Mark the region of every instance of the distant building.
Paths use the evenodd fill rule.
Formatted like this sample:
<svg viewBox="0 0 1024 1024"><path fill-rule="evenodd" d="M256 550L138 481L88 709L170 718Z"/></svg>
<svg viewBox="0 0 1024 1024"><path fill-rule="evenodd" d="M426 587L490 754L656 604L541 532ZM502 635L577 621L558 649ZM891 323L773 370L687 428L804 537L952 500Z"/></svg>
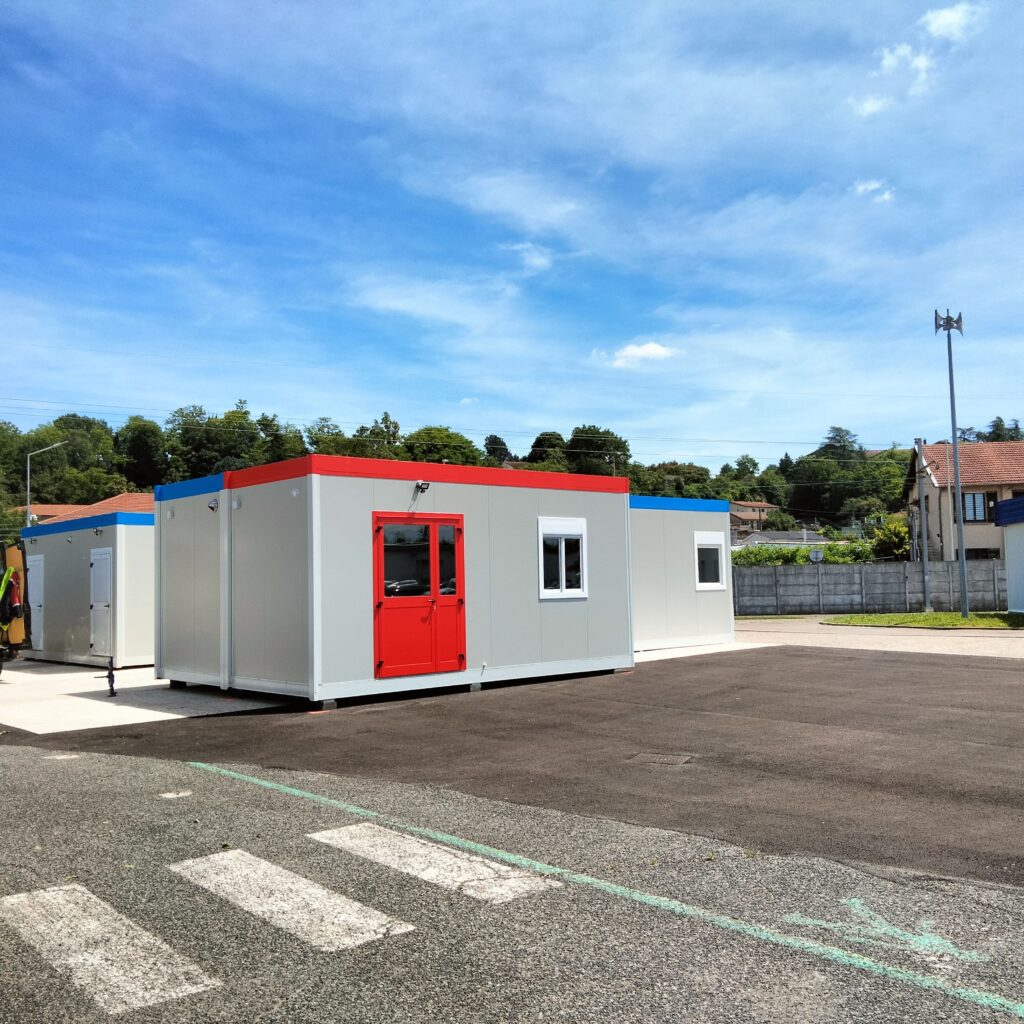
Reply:
<svg viewBox="0 0 1024 1024"><path fill-rule="evenodd" d="M761 530L769 513L774 510L778 510L779 506L766 502L742 501L730 501L730 526L734 543L754 531Z"/></svg>
<svg viewBox="0 0 1024 1024"><path fill-rule="evenodd" d="M34 521L40 523L77 512L90 507L86 505L70 504L38 504L34 503L31 507L31 511ZM23 517L27 509L27 506L19 506L14 509Z"/></svg>
<svg viewBox="0 0 1024 1024"><path fill-rule="evenodd" d="M994 509L996 502L1024 496L1024 441L960 443L959 449L965 552L968 559L1004 558L1006 550L1004 528L996 523ZM928 517L927 526L929 553L945 561L957 559L952 445L947 443L924 445L927 487ZM916 451L912 455L904 488L904 498L912 515L918 507L917 471L918 461Z"/></svg>

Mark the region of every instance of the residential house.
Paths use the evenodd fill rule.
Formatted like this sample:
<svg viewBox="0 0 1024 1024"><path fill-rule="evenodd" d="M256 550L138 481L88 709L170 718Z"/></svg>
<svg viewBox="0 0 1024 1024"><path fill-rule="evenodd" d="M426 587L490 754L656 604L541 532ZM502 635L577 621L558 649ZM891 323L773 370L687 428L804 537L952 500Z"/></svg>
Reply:
<svg viewBox="0 0 1024 1024"><path fill-rule="evenodd" d="M734 541L733 548L742 548L757 545L767 545L781 547L818 547L830 543L827 537L812 530L804 529L789 531L756 531Z"/></svg>
<svg viewBox="0 0 1024 1024"><path fill-rule="evenodd" d="M73 520L115 513L154 513L154 497L153 493L133 492L124 492L114 496L89 505L47 506L32 506L33 516L38 508L62 508L67 510L56 515L47 516L46 521L50 523L61 523ZM39 522L43 522L43 516L39 515Z"/></svg>
<svg viewBox="0 0 1024 1024"><path fill-rule="evenodd" d="M1024 441L960 443L959 448L965 551L967 559L1005 558L1004 528L995 523L994 505L998 501L1024 496ZM947 443L923 445L925 468L929 553L932 557L951 562L958 557L954 511L954 477L952 444ZM917 474L919 462L915 451L912 455L904 488L904 498L913 517L918 506Z"/></svg>
<svg viewBox="0 0 1024 1024"><path fill-rule="evenodd" d="M42 523L58 517L78 512L89 506L78 504L41 504L33 503L31 511L34 522ZM13 509L23 518L26 511L26 506L20 506Z"/></svg>
<svg viewBox="0 0 1024 1024"><path fill-rule="evenodd" d="M767 516L772 510L777 510L779 506L766 502L744 501L730 501L730 527L734 544L754 531L762 530Z"/></svg>

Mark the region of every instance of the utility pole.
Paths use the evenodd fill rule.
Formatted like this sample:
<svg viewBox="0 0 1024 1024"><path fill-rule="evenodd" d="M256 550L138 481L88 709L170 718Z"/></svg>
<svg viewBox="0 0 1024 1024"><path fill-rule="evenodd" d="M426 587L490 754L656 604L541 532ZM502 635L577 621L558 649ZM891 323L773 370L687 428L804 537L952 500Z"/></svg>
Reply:
<svg viewBox="0 0 1024 1024"><path fill-rule="evenodd" d="M65 440L27 454L26 459L26 503L25 526L29 528L32 524L31 509L31 458L33 456L69 443Z"/></svg>
<svg viewBox="0 0 1024 1024"><path fill-rule="evenodd" d="M947 336L947 347L953 451L953 461L960 590L960 609L962 617L966 619L970 617L969 598L967 587L966 557L963 535L963 505L961 489L959 463L959 441L956 418L955 395L951 333L954 329L963 335L962 312L954 319L947 307L947 313L943 318L936 308L934 317L935 333L945 329Z"/></svg>
<svg viewBox="0 0 1024 1024"><path fill-rule="evenodd" d="M924 462L924 446L921 438L916 438L915 442L917 453L917 483L918 489L920 550L923 566L924 612L932 612L930 574L926 487L927 483L927 469Z"/></svg>

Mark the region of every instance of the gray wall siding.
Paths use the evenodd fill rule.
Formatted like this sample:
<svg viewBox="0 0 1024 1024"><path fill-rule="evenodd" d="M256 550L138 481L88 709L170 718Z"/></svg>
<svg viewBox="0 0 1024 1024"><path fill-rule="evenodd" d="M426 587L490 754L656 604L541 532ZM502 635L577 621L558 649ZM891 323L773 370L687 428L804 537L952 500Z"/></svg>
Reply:
<svg viewBox="0 0 1024 1024"><path fill-rule="evenodd" d="M924 606L923 563L865 563L861 564L795 565L754 567L738 566L733 568L736 613L742 615L875 613L921 611ZM999 560L967 561L970 608L975 611L1007 609L1007 565ZM959 578L957 562L938 562L931 565L931 588L932 608L937 611L959 610Z"/></svg>
<svg viewBox="0 0 1024 1024"><path fill-rule="evenodd" d="M310 678L309 637L309 478L299 478L231 491L232 581L231 596L234 680L239 687L265 683L285 683L287 692L309 693Z"/></svg>
<svg viewBox="0 0 1024 1024"><path fill-rule="evenodd" d="M155 605L155 530L147 526L117 526L117 542L114 547L115 611L116 646L120 665L148 666L154 663Z"/></svg>
<svg viewBox="0 0 1024 1024"><path fill-rule="evenodd" d="M217 682L220 675L220 565L219 556L220 518L225 511L211 512L207 503L217 495L205 494L157 503L161 534L160 621L158 625L162 640L162 662L156 668L162 678Z"/></svg>
<svg viewBox="0 0 1024 1024"><path fill-rule="evenodd" d="M729 558L729 513L649 509L630 509L634 647L638 650L664 648L730 640L734 630L729 562L723 566L726 590L697 590L693 533L699 531L715 532L724 535L725 559Z"/></svg>
<svg viewBox="0 0 1024 1024"><path fill-rule="evenodd" d="M1005 534L1007 587L1008 591L1008 607L1010 611L1024 612L1024 523L1017 523L1004 528Z"/></svg>
<svg viewBox="0 0 1024 1024"><path fill-rule="evenodd" d="M90 646L90 552L94 549L111 548L111 649L115 668L153 664L153 605L154 529L148 526L106 526L98 536L90 528L37 537L26 545L26 555L44 555L44 650L24 650L25 657L62 662L106 666L107 657L93 655Z"/></svg>
<svg viewBox="0 0 1024 1024"><path fill-rule="evenodd" d="M320 477L321 597L321 640L323 685L320 696L343 695L355 683L362 693L450 685L488 678L488 673L522 667L523 676L541 674L547 665L615 660L617 667L632 664L628 609L629 589L625 519L625 496L435 483L414 502L412 482ZM409 511L463 514L466 585L467 672L374 681L372 512L376 511ZM539 516L584 517L588 525L588 599L542 602L539 597L537 521Z"/></svg>

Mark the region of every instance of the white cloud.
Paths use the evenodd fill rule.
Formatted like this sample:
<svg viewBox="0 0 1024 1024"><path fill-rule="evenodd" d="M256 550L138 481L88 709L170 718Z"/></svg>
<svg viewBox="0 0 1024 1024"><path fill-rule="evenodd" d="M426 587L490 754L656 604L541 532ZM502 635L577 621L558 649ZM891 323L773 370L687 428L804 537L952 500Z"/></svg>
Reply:
<svg viewBox="0 0 1024 1024"><path fill-rule="evenodd" d="M499 172L495 173L470 175L458 184L462 200L473 209L521 224L529 231L548 231L561 229L584 209L582 201L535 175L516 172Z"/></svg>
<svg viewBox="0 0 1024 1024"><path fill-rule="evenodd" d="M475 397L465 397L459 400L459 406L469 406L477 404L479 401L479 399Z"/></svg>
<svg viewBox="0 0 1024 1024"><path fill-rule="evenodd" d="M893 104L891 98L874 95L869 95L858 99L851 99L850 102L853 107L855 113L862 118L867 118L879 113Z"/></svg>
<svg viewBox="0 0 1024 1024"><path fill-rule="evenodd" d="M611 364L614 368L632 368L643 362L664 360L670 358L676 354L676 350L656 342L650 341L642 344L630 343L615 351Z"/></svg>
<svg viewBox="0 0 1024 1024"><path fill-rule="evenodd" d="M913 77L908 91L913 95L924 92L928 84L928 77L934 63L930 55L924 51L915 51L909 44L901 43L891 48L883 48L881 57L880 72L887 75L893 75L903 71L909 72Z"/></svg>
<svg viewBox="0 0 1024 1024"><path fill-rule="evenodd" d="M961 2L949 7L930 10L918 21L931 36L953 42L961 42L973 35L980 26L985 14L985 6Z"/></svg>
<svg viewBox="0 0 1024 1024"><path fill-rule="evenodd" d="M875 202L886 203L891 202L895 195L895 191L892 187L888 187L884 181L876 179L857 180L852 187L853 191L860 196L870 196Z"/></svg>
<svg viewBox="0 0 1024 1024"><path fill-rule="evenodd" d="M517 253L521 260L523 271L528 274L541 273L550 269L553 264L553 254L549 249L531 242L511 243L501 246L505 250Z"/></svg>

